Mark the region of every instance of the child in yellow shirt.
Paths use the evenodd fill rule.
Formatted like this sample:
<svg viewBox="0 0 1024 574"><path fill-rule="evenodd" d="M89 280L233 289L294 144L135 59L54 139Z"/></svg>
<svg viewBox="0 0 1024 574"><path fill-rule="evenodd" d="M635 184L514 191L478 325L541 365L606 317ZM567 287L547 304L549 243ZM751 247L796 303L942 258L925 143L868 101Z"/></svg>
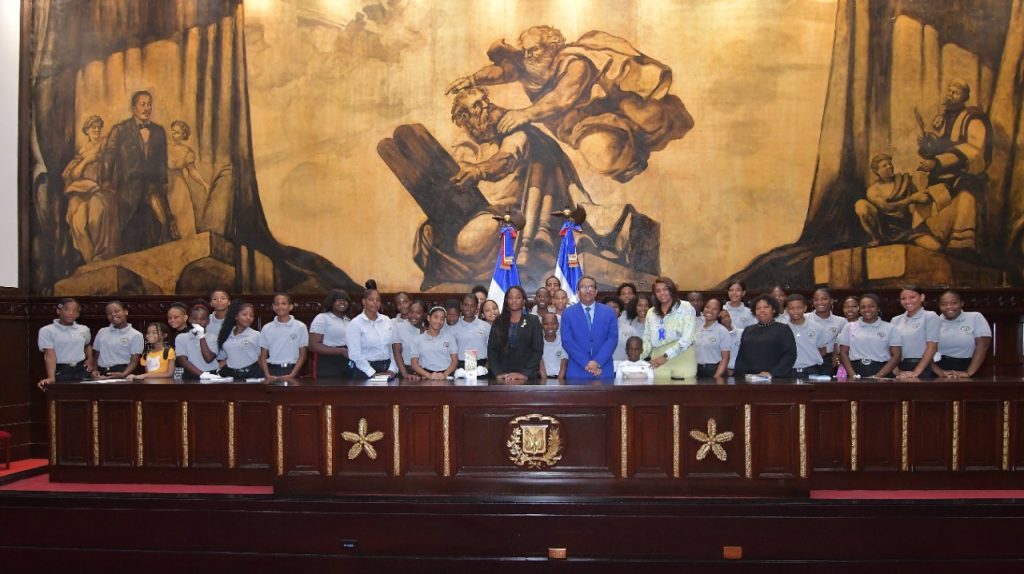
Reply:
<svg viewBox="0 0 1024 574"><path fill-rule="evenodd" d="M167 345L168 327L162 323L150 323L147 328L145 336L146 342L146 349L140 361L146 372L142 374L128 374L128 380L143 380L149 378L171 378L175 362L175 351Z"/></svg>

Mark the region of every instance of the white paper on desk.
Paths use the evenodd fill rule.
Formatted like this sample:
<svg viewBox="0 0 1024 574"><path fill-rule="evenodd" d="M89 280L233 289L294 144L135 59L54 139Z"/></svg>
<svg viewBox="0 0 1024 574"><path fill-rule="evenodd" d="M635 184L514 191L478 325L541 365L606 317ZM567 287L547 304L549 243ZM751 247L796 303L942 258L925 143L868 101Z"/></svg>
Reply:
<svg viewBox="0 0 1024 574"><path fill-rule="evenodd" d="M374 375L368 380L372 383L378 383L382 382L386 383L391 377L387 375Z"/></svg>
<svg viewBox="0 0 1024 574"><path fill-rule="evenodd" d="M119 383L128 382L128 379L124 378L111 378L109 379L106 378L102 379L87 379L83 382L94 383Z"/></svg>
<svg viewBox="0 0 1024 574"><path fill-rule="evenodd" d="M751 374L748 374L744 376L746 382L770 382L773 378L769 375Z"/></svg>
<svg viewBox="0 0 1024 574"><path fill-rule="evenodd" d="M262 377L259 377L255 378L249 378L245 379L246 384L247 383L261 383L265 382L266 379Z"/></svg>
<svg viewBox="0 0 1024 574"><path fill-rule="evenodd" d="M234 380L232 377L221 377L221 376L209 373L205 373L200 376L200 382L203 383L231 382Z"/></svg>

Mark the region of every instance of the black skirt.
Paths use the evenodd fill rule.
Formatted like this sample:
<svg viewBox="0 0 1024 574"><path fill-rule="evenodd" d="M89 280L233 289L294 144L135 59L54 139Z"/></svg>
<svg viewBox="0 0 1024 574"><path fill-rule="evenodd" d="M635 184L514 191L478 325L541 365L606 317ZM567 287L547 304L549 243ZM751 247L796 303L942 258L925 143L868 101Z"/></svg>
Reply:
<svg viewBox="0 0 1024 574"><path fill-rule="evenodd" d="M862 377L870 377L876 375L884 366L888 362L884 361L858 360L851 360L852 365L856 374Z"/></svg>
<svg viewBox="0 0 1024 574"><path fill-rule="evenodd" d="M943 370L961 371L966 372L970 366L973 359L972 357L966 358L960 358L948 356L943 356L941 360L936 363L939 368Z"/></svg>
<svg viewBox="0 0 1024 574"><path fill-rule="evenodd" d="M830 354L823 357L823 364L818 366L819 370L819 374L832 376L836 376L838 368L838 366L834 366L832 360L832 355Z"/></svg>
<svg viewBox="0 0 1024 574"><path fill-rule="evenodd" d="M391 361L388 359L382 359L384 360L369 361L370 366L373 368L374 372L383 372L389 369ZM357 368L353 368L351 372L351 378L358 380L365 380L371 378Z"/></svg>
<svg viewBox="0 0 1024 574"><path fill-rule="evenodd" d="M57 364L55 374L55 380L59 382L78 381L90 378L88 373L85 368L85 360L73 365L69 364Z"/></svg>
<svg viewBox="0 0 1024 574"><path fill-rule="evenodd" d="M696 376L699 378L712 378L717 370L720 363L712 363L710 364L698 364Z"/></svg>
<svg viewBox="0 0 1024 574"><path fill-rule="evenodd" d="M913 371L917 366L920 361L920 358L903 358L899 364L898 368L902 371ZM934 379L935 375L931 369L927 368L918 378L923 380L930 379Z"/></svg>
<svg viewBox="0 0 1024 574"><path fill-rule="evenodd" d="M106 376L112 373L119 374L123 372L128 368L128 364L121 364L119 365L113 365L109 367L104 367L98 366L97 371L102 375Z"/></svg>
<svg viewBox="0 0 1024 574"><path fill-rule="evenodd" d="M223 377L231 377L235 379L258 378L263 377L264 374L258 362L256 362L245 367L237 368L232 368L225 366L220 369L219 374Z"/></svg>
<svg viewBox="0 0 1024 574"><path fill-rule="evenodd" d="M275 376L285 376L290 375L294 368L295 364L280 365L276 364L272 364L268 363L267 367L270 375Z"/></svg>
<svg viewBox="0 0 1024 574"><path fill-rule="evenodd" d="M315 377L320 378L350 378L352 375L352 363L345 355L329 355L315 354L313 372Z"/></svg>

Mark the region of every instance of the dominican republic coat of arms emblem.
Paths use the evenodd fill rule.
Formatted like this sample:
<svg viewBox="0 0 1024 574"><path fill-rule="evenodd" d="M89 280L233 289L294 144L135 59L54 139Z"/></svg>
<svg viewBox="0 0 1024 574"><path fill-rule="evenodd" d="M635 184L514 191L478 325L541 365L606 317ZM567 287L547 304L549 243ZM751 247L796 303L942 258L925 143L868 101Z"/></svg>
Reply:
<svg viewBox="0 0 1024 574"><path fill-rule="evenodd" d="M506 444L509 454L510 461L517 466L533 469L542 469L554 466L560 461L564 447L564 440L561 434L560 422L556 418L537 414L530 414L511 419L510 424L511 432Z"/></svg>

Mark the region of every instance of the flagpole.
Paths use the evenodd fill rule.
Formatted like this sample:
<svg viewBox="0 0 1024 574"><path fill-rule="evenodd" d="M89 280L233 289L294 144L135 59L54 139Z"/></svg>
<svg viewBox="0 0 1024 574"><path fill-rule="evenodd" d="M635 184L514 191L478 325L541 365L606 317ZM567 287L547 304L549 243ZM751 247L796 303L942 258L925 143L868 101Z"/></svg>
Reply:
<svg viewBox="0 0 1024 574"><path fill-rule="evenodd" d="M493 216L500 223L498 249L495 267L488 293L488 299L495 301L500 312L503 308L505 293L513 286L521 286L516 260L517 255L515 241L519 231L525 224L525 217L520 210L510 210L503 216Z"/></svg>
<svg viewBox="0 0 1024 574"><path fill-rule="evenodd" d="M578 253L574 233L582 231L581 224L586 220L586 212L582 206L577 205L575 209L568 207L561 211L551 213L564 219L560 232L561 240L554 275L558 278L568 294L570 303L574 304L578 302L578 282L584 273L582 263Z"/></svg>

